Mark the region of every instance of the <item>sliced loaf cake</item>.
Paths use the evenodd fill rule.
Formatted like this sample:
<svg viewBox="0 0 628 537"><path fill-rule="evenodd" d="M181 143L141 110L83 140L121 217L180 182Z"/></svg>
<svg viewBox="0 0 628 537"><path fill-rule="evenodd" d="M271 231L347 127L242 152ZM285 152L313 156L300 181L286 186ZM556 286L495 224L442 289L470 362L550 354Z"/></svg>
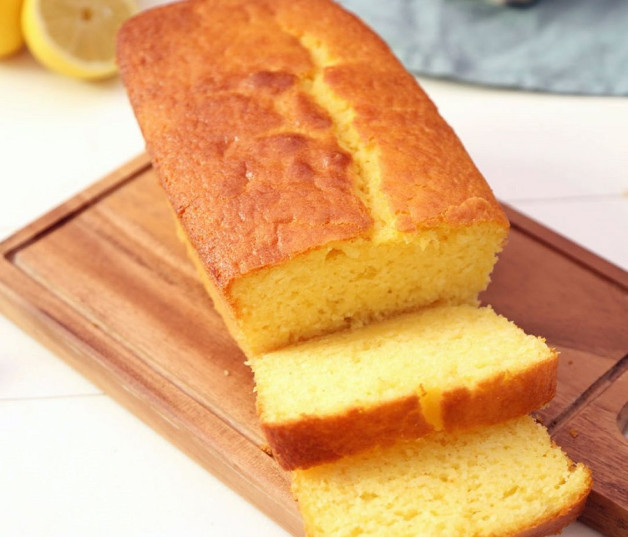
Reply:
<svg viewBox="0 0 628 537"><path fill-rule="evenodd" d="M401 442L386 448L379 448L332 463L293 473L293 490L303 514L307 537L537 537L557 533L580 514L591 487L591 475L582 464L575 465L551 440L545 429L527 416L501 424L462 433L437 433L421 439Z"/></svg>
<svg viewBox="0 0 628 537"><path fill-rule="evenodd" d="M479 308L464 305L435 307L295 345L248 360L255 373L258 411L263 429L278 462L286 469L312 466L379 444L389 444L397 438L420 437L433 431L462 429L492 424L529 413L549 402L556 392L557 354L540 338L530 336L488 307Z"/></svg>

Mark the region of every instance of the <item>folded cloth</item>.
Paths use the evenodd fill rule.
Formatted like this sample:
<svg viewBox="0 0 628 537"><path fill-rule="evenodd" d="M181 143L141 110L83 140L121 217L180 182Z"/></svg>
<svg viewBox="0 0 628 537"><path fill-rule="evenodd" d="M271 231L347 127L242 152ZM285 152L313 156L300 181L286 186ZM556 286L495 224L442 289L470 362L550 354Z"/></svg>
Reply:
<svg viewBox="0 0 628 537"><path fill-rule="evenodd" d="M381 35L408 69L417 74L454 79L474 83L551 92L600 95L628 95L628 3L624 0L541 0L524 9L517 8L486 0L340 0L344 6L358 15Z"/></svg>

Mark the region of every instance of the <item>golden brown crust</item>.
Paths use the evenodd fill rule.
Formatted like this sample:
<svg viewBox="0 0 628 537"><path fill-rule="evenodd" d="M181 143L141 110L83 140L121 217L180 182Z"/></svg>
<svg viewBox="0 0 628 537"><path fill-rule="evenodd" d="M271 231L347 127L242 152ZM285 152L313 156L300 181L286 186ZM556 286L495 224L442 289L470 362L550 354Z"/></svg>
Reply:
<svg viewBox="0 0 628 537"><path fill-rule="evenodd" d="M325 79L338 95L354 104L356 112L355 124L364 142L379 147L382 178L381 193L387 197L391 208L396 217L396 227L403 232L436 226L444 222L450 225L468 225L478 221L496 221L506 226L507 222L491 191L451 128L439 115L436 108L411 75L401 69L390 72L389 68L378 73L374 68L367 69L365 63L353 64L329 67L325 73ZM379 95L379 101L373 100L373 95ZM373 90L365 91L365 87Z"/></svg>
<svg viewBox="0 0 628 537"><path fill-rule="evenodd" d="M119 36L119 59L121 72L158 174L188 237L219 286L224 287L234 278L251 270L285 261L295 254L331 241L354 238L368 231L373 223L360 199L353 192L354 179L350 156L341 150L332 132L329 117L301 89L296 81L313 68L308 53L293 36L281 31L264 2L185 2L139 17L124 27ZM231 19L226 25L220 24L221 18Z"/></svg>
<svg viewBox="0 0 628 537"><path fill-rule="evenodd" d="M236 278L260 268L274 265L330 242L368 236L373 230L373 217L356 191L356 166L352 157L337 139L332 117L306 88L318 68L336 96L347 101L355 111L354 125L364 144L376 145L382 177L379 193L389 204L399 230L411 231L444 223L454 226L489 220L507 227L506 219L485 182L454 135L425 94L378 37L352 15L328 0L189 0L148 11L128 22L119 33L118 57L121 73L158 174L188 237L217 286L224 289ZM328 66L317 66L312 53L300 40L303 34L320 40L334 62Z"/></svg>
<svg viewBox="0 0 628 537"><path fill-rule="evenodd" d="M310 416L296 422L281 424L270 424L262 422L262 429L277 461L285 470L308 467L336 460L347 454L356 453L374 445L388 445L400 438L416 438L433 431L422 415L417 397L407 397L369 409L353 409L342 415L326 418Z"/></svg>
<svg viewBox="0 0 628 537"><path fill-rule="evenodd" d="M328 417L306 416L296 421L281 423L265 423L262 418L262 428L278 463L286 470L305 468L332 461L377 445L383 446L391 444L400 438L416 438L426 435L434 430L423 415L418 394L384 403L371 408L355 408L343 414ZM531 367L512 378L503 373L485 381L472 390L461 388L442 393L441 410L443 416L443 429L449 431L469 429L493 424L524 415L543 406L553 398L556 388L558 355L553 351L548 359ZM263 419L262 408L257 408Z"/></svg>
<svg viewBox="0 0 628 537"><path fill-rule="evenodd" d="M466 388L458 388L443 395L441 406L443 417L443 429L452 430L489 425L515 417L524 415L540 408L549 402L555 395L557 383L558 355L554 349L548 359L532 366L512 378L506 371L481 383L472 391Z"/></svg>

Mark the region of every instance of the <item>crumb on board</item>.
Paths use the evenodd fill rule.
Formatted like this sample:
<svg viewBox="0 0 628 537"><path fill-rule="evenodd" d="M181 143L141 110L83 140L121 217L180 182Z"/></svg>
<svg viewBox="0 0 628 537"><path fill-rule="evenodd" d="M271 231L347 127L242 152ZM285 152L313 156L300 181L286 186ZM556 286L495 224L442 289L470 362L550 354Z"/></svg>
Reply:
<svg viewBox="0 0 628 537"><path fill-rule="evenodd" d="M572 438L576 438L579 434L578 431L572 428L569 431L569 433Z"/></svg>

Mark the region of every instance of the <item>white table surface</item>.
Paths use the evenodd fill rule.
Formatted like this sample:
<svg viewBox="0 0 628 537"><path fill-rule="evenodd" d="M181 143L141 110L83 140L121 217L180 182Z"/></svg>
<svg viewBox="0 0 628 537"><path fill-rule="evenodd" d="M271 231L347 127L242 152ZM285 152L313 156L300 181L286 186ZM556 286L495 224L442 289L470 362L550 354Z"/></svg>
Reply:
<svg viewBox="0 0 628 537"><path fill-rule="evenodd" d="M288 534L245 501L4 318L0 316L0 536L197 536L280 537ZM628 99L560 96L481 88L440 81L422 80L424 86L457 132L500 199L623 268L628 268ZM97 84L78 82L43 71L25 52L0 65L0 238L4 238L141 152L144 145L119 80ZM598 535L577 522L564 532L568 537Z"/></svg>

